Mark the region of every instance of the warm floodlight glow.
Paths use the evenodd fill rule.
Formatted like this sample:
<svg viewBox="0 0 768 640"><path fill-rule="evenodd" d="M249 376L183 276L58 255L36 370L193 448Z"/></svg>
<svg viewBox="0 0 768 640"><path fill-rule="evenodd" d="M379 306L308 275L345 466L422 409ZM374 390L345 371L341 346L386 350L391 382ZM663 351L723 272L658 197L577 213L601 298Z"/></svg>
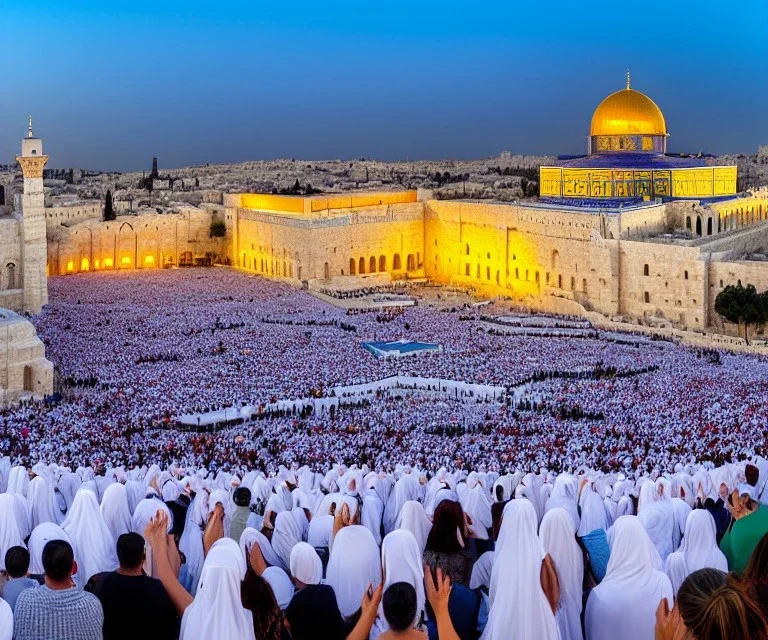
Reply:
<svg viewBox="0 0 768 640"><path fill-rule="evenodd" d="M148 266L153 266L155 262L154 256L150 255L146 255L144 259L144 264Z"/></svg>
<svg viewBox="0 0 768 640"><path fill-rule="evenodd" d="M80 270L83 271L89 271L90 267L89 259L87 258L82 258L81 261L80 266Z"/></svg>
<svg viewBox="0 0 768 640"><path fill-rule="evenodd" d="M74 261L72 261L70 260L67 264L67 272L73 272L74 270Z"/></svg>
<svg viewBox="0 0 768 640"><path fill-rule="evenodd" d="M105 258L104 261L104 267L106 268L110 268L114 266L114 262L112 258Z"/></svg>
<svg viewBox="0 0 768 640"><path fill-rule="evenodd" d="M131 262L130 257L126 256L123 256L121 259L121 265L126 266L126 265L130 265Z"/></svg>

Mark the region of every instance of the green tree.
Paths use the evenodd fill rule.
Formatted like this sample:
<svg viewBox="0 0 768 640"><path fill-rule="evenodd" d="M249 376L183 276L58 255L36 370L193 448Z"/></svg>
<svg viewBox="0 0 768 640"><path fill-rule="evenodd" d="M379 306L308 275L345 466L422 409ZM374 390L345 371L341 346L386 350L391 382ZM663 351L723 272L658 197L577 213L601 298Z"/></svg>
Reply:
<svg viewBox="0 0 768 640"><path fill-rule="evenodd" d="M103 219L106 221L111 221L116 219L116 213L113 206L113 200L111 190L107 190L105 201Z"/></svg>
<svg viewBox="0 0 768 640"><path fill-rule="evenodd" d="M224 221L216 220L211 223L210 227L209 236L212 238L221 238L225 237L226 233L226 226Z"/></svg>
<svg viewBox="0 0 768 640"><path fill-rule="evenodd" d="M744 334L745 339L748 345L748 327L751 325L765 323L768 318L768 291L758 295L755 286L750 284L745 287L739 284L726 286L717 296L715 302L715 311L728 321L744 326Z"/></svg>

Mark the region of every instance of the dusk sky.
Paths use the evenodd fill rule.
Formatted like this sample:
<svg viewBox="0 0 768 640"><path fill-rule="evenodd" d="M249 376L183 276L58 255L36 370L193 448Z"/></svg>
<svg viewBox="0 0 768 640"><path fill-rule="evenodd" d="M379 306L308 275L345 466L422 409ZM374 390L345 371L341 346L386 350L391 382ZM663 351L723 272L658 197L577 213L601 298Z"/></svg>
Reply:
<svg viewBox="0 0 768 640"><path fill-rule="evenodd" d="M411 0L233 1L1 0L0 35L3 49L0 94L0 163L10 161L26 131L26 116L31 112L53 166L119 170L150 169L152 156L158 156L161 167L291 157L311 159L370 157L384 160L487 157L506 151L525 154L560 154L584 152L591 114L602 98L625 85L625 68L630 67L633 87L653 97L666 116L670 151L755 152L759 144L768 144L768 10L767 0L634 2L572 0L459 2Z"/></svg>

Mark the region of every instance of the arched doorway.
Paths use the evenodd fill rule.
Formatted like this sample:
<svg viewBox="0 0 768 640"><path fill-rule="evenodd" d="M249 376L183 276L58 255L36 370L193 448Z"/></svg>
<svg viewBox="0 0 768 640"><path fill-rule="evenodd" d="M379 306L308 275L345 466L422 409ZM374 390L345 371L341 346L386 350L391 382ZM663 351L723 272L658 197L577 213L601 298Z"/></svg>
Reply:
<svg viewBox="0 0 768 640"><path fill-rule="evenodd" d="M707 222L707 235L711 236L713 232L713 222L711 217L708 217Z"/></svg>
<svg viewBox="0 0 768 640"><path fill-rule="evenodd" d="M379 258L379 266L378 271L381 272L385 272L386 270L386 257L382 254Z"/></svg>
<svg viewBox="0 0 768 640"><path fill-rule="evenodd" d="M407 257L407 271L411 271L415 270L415 259L413 254L409 254Z"/></svg>
<svg viewBox="0 0 768 640"><path fill-rule="evenodd" d="M359 274L364 274L366 273L365 266L365 259L362 257L360 257L359 262Z"/></svg>
<svg viewBox="0 0 768 640"><path fill-rule="evenodd" d="M25 391L33 392L33 370L31 365L27 365L24 367L23 382L23 387Z"/></svg>
<svg viewBox="0 0 768 640"><path fill-rule="evenodd" d="M401 261L400 254L396 253L393 258L393 270L397 271L401 269Z"/></svg>
<svg viewBox="0 0 768 640"><path fill-rule="evenodd" d="M369 259L369 273L375 273L376 271L376 264L377 264L375 256L371 256Z"/></svg>
<svg viewBox="0 0 768 640"><path fill-rule="evenodd" d="M551 256L551 269L555 271L558 267L559 253L557 250L553 250Z"/></svg>
<svg viewBox="0 0 768 640"><path fill-rule="evenodd" d="M328 280L329 278L330 280L330 267L328 262L324 262L324 279Z"/></svg>
<svg viewBox="0 0 768 640"><path fill-rule="evenodd" d="M696 235L701 237L702 233L702 224L701 217L697 215L696 224Z"/></svg>
<svg viewBox="0 0 768 640"><path fill-rule="evenodd" d="M692 228L691 222L691 218L690 216L686 216L686 229L690 231Z"/></svg>
<svg viewBox="0 0 768 640"><path fill-rule="evenodd" d="M356 275L356 262L354 258L350 258L349 265L349 267L350 275Z"/></svg>
<svg viewBox="0 0 768 640"><path fill-rule="evenodd" d="M7 289L17 289L16 274L16 267L15 263L9 262L6 266L6 277Z"/></svg>

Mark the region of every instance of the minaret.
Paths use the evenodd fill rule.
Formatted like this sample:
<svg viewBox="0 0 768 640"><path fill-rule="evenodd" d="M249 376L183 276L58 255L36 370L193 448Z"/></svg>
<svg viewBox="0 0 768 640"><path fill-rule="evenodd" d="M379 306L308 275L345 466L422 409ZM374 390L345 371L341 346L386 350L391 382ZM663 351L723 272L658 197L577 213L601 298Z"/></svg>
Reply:
<svg viewBox="0 0 768 640"><path fill-rule="evenodd" d="M15 157L23 172L24 184L22 203L22 271L23 293L23 312L39 313L48 300L46 267L47 255L46 226L44 206L43 170L49 158L42 153L42 141L34 136L32 125L32 117L29 116L28 136L22 140L21 156Z"/></svg>

